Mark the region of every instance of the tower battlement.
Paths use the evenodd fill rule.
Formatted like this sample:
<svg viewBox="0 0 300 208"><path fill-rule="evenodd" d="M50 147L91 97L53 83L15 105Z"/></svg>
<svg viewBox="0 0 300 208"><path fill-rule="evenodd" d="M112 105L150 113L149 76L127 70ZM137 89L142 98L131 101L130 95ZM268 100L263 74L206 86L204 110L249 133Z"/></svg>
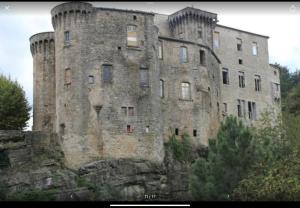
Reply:
<svg viewBox="0 0 300 208"><path fill-rule="evenodd" d="M77 22L78 20L83 21L88 21L90 18L93 8L92 4L83 2L67 2L69 3L64 3L59 5L55 7L51 10L52 22L53 27L55 28L60 26L67 21L74 20L73 21L73 22Z"/></svg>
<svg viewBox="0 0 300 208"><path fill-rule="evenodd" d="M31 52L33 56L38 53L42 53L45 51L50 49L50 47L54 47L54 32L41 32L43 33L38 33L34 35L29 38L30 44L30 46Z"/></svg>

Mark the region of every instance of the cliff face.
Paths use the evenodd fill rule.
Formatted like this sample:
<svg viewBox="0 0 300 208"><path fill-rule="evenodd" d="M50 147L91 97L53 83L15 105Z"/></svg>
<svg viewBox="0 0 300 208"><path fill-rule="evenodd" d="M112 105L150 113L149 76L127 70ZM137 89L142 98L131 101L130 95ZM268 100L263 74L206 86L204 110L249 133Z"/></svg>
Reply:
<svg viewBox="0 0 300 208"><path fill-rule="evenodd" d="M37 132L5 131L0 131L0 200L54 200L59 201L64 200L102 200L106 201L117 200L159 201L164 200L190 200L190 195L188 189L189 165L185 165L173 159L172 154L167 152L163 163L154 163L150 161L139 159L110 159L94 161L83 166L76 170L70 170L64 166L64 156L61 150L59 140L56 134Z"/></svg>

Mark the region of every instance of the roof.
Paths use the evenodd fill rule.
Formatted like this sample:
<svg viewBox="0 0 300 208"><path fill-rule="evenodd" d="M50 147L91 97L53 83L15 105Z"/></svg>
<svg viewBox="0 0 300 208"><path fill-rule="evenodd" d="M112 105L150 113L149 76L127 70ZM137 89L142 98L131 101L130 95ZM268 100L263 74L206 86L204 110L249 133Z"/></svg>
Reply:
<svg viewBox="0 0 300 208"><path fill-rule="evenodd" d="M217 23L217 27L220 27L228 29L233 30L240 32L247 33L253 35L259 36L265 38L267 38L268 40L269 36L262 35L255 33L250 32L238 29L226 26L218 24Z"/></svg>

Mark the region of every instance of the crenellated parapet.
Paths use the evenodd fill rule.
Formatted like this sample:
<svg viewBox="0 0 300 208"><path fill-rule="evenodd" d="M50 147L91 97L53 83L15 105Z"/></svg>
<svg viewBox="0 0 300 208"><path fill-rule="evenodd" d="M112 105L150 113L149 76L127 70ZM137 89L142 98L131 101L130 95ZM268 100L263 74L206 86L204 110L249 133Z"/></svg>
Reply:
<svg viewBox="0 0 300 208"><path fill-rule="evenodd" d="M61 26L66 24L70 24L80 22L88 22L91 18L91 14L93 10L93 8L92 4L83 2L67 2L69 3L64 3L59 5L55 7L51 10L52 22L54 29Z"/></svg>
<svg viewBox="0 0 300 208"><path fill-rule="evenodd" d="M217 14L204 11L190 7L187 7L183 9L174 13L168 17L169 24L171 27L171 28L175 27L179 24L187 23L195 21L197 22L201 22L205 24L211 25L211 26L215 27L217 22Z"/></svg>
<svg viewBox="0 0 300 208"><path fill-rule="evenodd" d="M34 35L30 37L29 42L30 40L30 47L32 55L33 56L39 53L45 53L46 51L54 49L55 45L54 44L54 32L42 32L44 33L39 33Z"/></svg>

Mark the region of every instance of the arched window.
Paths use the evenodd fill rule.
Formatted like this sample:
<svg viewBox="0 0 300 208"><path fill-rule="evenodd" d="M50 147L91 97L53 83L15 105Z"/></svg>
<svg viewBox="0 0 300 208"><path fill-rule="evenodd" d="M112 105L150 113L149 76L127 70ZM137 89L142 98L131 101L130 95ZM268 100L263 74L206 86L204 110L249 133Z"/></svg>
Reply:
<svg viewBox="0 0 300 208"><path fill-rule="evenodd" d="M127 45L130 46L136 46L134 47L138 46L137 33L137 26L133 25L128 25L127 28Z"/></svg>
<svg viewBox="0 0 300 208"><path fill-rule="evenodd" d="M180 54L179 52L180 59L180 63L186 63L188 59L187 54L187 48L185 46L181 46L180 49Z"/></svg>
<svg viewBox="0 0 300 208"><path fill-rule="evenodd" d="M187 100L191 100L191 90L190 83L186 82L182 82L181 85L181 91L182 99Z"/></svg>

